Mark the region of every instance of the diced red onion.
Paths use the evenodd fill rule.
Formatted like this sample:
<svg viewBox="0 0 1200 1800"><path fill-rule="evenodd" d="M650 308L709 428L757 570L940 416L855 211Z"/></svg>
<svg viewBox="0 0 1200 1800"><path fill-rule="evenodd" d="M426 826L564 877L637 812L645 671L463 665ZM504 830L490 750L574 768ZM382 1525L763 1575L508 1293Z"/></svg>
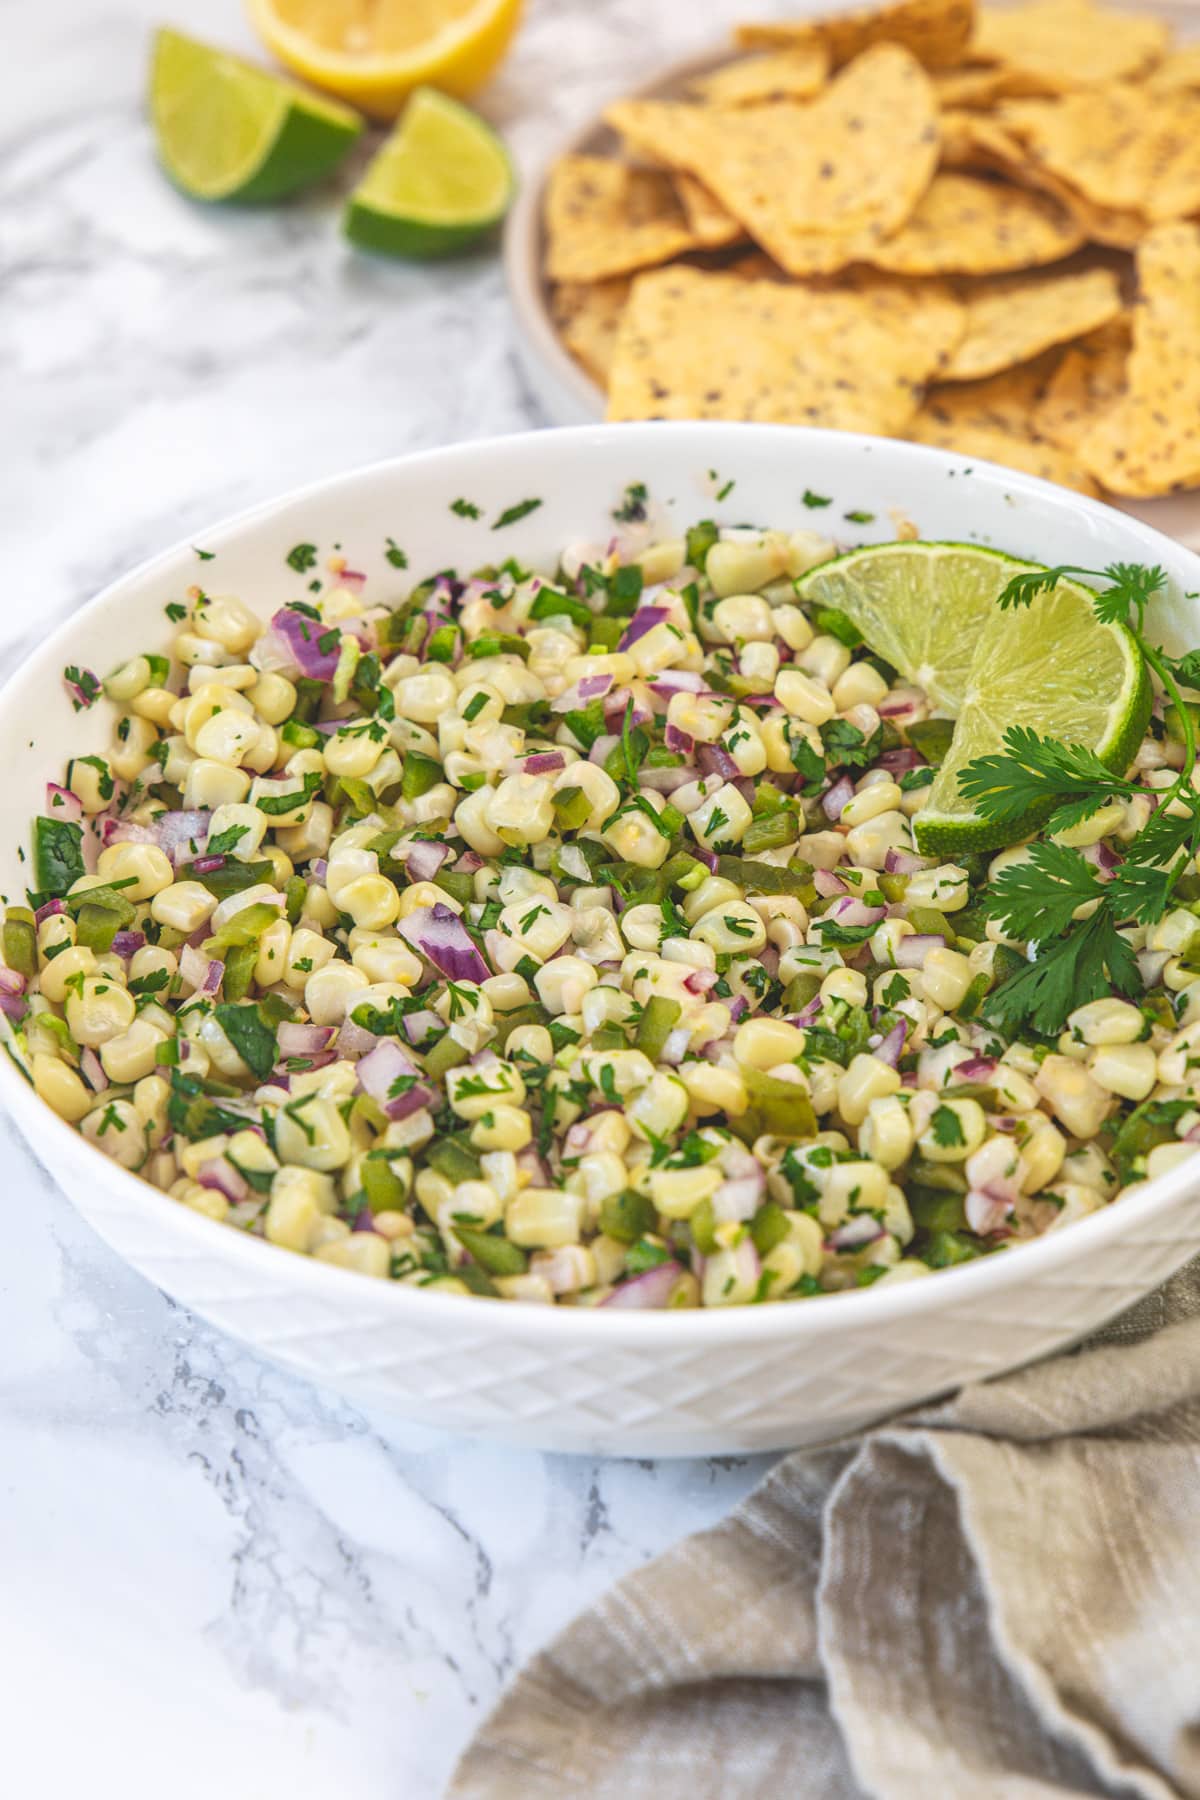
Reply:
<svg viewBox="0 0 1200 1800"><path fill-rule="evenodd" d="M491 973L459 917L447 906L439 902L430 907L417 909L398 922L397 929L400 935L443 974L453 979L481 982L489 978Z"/></svg>
<svg viewBox="0 0 1200 1800"><path fill-rule="evenodd" d="M532 775L555 773L566 767L565 756L561 750L534 753L524 758L519 764L521 772Z"/></svg>
<svg viewBox="0 0 1200 1800"><path fill-rule="evenodd" d="M19 1021L23 1018L26 1010L26 1001L23 995L7 991L0 990L0 1009L10 1020Z"/></svg>
<svg viewBox="0 0 1200 1800"><path fill-rule="evenodd" d="M876 708L880 717L894 720L912 719L926 704L926 697L915 689L898 689L881 701Z"/></svg>
<svg viewBox="0 0 1200 1800"><path fill-rule="evenodd" d="M552 712L559 713L584 707L592 700L607 694L613 685L614 677L609 671L592 675L583 676L557 696L550 703Z"/></svg>
<svg viewBox="0 0 1200 1800"><path fill-rule="evenodd" d="M833 871L815 868L812 876L813 884L820 896L831 898L845 895L849 892L846 884Z"/></svg>
<svg viewBox="0 0 1200 1800"><path fill-rule="evenodd" d="M990 1235L1005 1226L1013 1208L1013 1202L987 1188L980 1190L970 1190L965 1198L964 1209L967 1226L975 1233L982 1236Z"/></svg>
<svg viewBox="0 0 1200 1800"><path fill-rule="evenodd" d="M1108 845L1102 841L1082 847L1081 854L1085 861L1095 868L1100 881L1105 884L1112 879L1114 871L1119 867L1122 860Z"/></svg>
<svg viewBox="0 0 1200 1800"><path fill-rule="evenodd" d="M80 671L81 677L86 679L91 685L86 688L81 681L68 680L64 673L64 684L75 705L76 710L86 710L92 706L98 697L100 686L99 680L91 670L85 669Z"/></svg>
<svg viewBox="0 0 1200 1800"><path fill-rule="evenodd" d="M722 746L715 744L701 744L696 751L696 764L704 774L716 776L723 781L737 781L742 773L734 760Z"/></svg>
<svg viewBox="0 0 1200 1800"><path fill-rule="evenodd" d="M711 872L716 873L718 866L718 857L716 852L698 844L690 847L689 853L693 858L706 866Z"/></svg>
<svg viewBox="0 0 1200 1800"><path fill-rule="evenodd" d="M885 854L885 873L908 876L933 866L930 861L914 853L890 847Z"/></svg>
<svg viewBox="0 0 1200 1800"><path fill-rule="evenodd" d="M827 818L832 822L838 821L845 806L853 796L854 790L853 783L848 775L841 775L828 789L821 798L821 806Z"/></svg>
<svg viewBox="0 0 1200 1800"><path fill-rule="evenodd" d="M620 741L619 735L611 734L604 734L595 740L588 753L588 760L593 763L602 766L609 754Z"/></svg>
<svg viewBox="0 0 1200 1800"><path fill-rule="evenodd" d="M736 996L727 1003L730 1016L731 1024L735 1025L739 1023L748 1010L748 1000L743 996Z"/></svg>
<svg viewBox="0 0 1200 1800"><path fill-rule="evenodd" d="M456 872L475 873L484 866L484 859L478 852L471 850L465 850L454 865Z"/></svg>
<svg viewBox="0 0 1200 1800"><path fill-rule="evenodd" d="M906 1040L908 1027L906 1021L900 1020L896 1024L872 1051L873 1056L894 1068L898 1067L900 1058L903 1053Z"/></svg>
<svg viewBox="0 0 1200 1800"><path fill-rule="evenodd" d="M895 955L896 965L901 968L921 969L930 950L945 947L945 937L941 934L929 933L912 933L898 939L895 946Z"/></svg>
<svg viewBox="0 0 1200 1800"><path fill-rule="evenodd" d="M517 1165L519 1170L530 1175L533 1185L545 1187L552 1184L553 1178L550 1168L544 1157L531 1145L517 1153Z"/></svg>
<svg viewBox="0 0 1200 1800"><path fill-rule="evenodd" d="M691 971L684 979L683 985L689 992L700 995L704 994L717 984L719 978L715 970L698 968Z"/></svg>
<svg viewBox="0 0 1200 1800"><path fill-rule="evenodd" d="M886 906L870 906L849 894L835 900L826 916L847 927L861 927L880 923L886 917Z"/></svg>
<svg viewBox="0 0 1200 1800"><path fill-rule="evenodd" d="M284 1021L277 1028L277 1043L281 1057L288 1058L316 1055L330 1048L338 1034L334 1026L330 1026Z"/></svg>
<svg viewBox="0 0 1200 1800"><path fill-rule="evenodd" d="M404 1118L434 1101L435 1096L431 1088L418 1082L401 1094L391 1094L392 1085L398 1080L421 1075L418 1067L393 1038L383 1038L358 1062L356 1071L357 1085L380 1105L389 1118L395 1120Z"/></svg>
<svg viewBox="0 0 1200 1800"><path fill-rule="evenodd" d="M662 1063L672 1066L677 1066L685 1060L690 1044L691 1028L685 1025L677 1027L667 1034L659 1058Z"/></svg>
<svg viewBox="0 0 1200 1800"><path fill-rule="evenodd" d="M955 1080L961 1079L969 1082L980 1083L988 1081L994 1074L997 1066L996 1059L987 1057L974 1057L957 1064L954 1069Z"/></svg>
<svg viewBox="0 0 1200 1800"><path fill-rule="evenodd" d="M657 672L649 685L651 690L657 697L669 700L676 692L686 692L698 695L706 695L710 693L701 674L696 671L672 668Z"/></svg>
<svg viewBox="0 0 1200 1800"><path fill-rule="evenodd" d="M319 1053L291 1058L276 1064L272 1072L275 1079L289 1081L292 1074L307 1074L332 1064L337 1058L337 1051L330 1049ZM288 1067L288 1063L293 1061L300 1066L293 1069Z"/></svg>
<svg viewBox="0 0 1200 1800"><path fill-rule="evenodd" d="M255 665L286 674L289 660L293 671L311 679L330 680L337 668L341 645L341 627L330 626L285 606L273 615L267 632L258 640L251 658ZM332 631L334 643L326 650L319 649L319 641L328 638ZM270 662L261 661L265 649L270 656Z"/></svg>
<svg viewBox="0 0 1200 1800"><path fill-rule="evenodd" d="M233 1203L238 1203L246 1199L251 1191L245 1178L224 1156L209 1159L200 1165L197 1171L197 1180L200 1185L220 1191Z"/></svg>
<svg viewBox="0 0 1200 1800"><path fill-rule="evenodd" d="M665 728L664 739L666 749L674 753L690 757L695 747L695 741L692 736L675 725L668 721Z"/></svg>
<svg viewBox="0 0 1200 1800"><path fill-rule="evenodd" d="M115 933L111 947L114 953L126 961L144 947L146 941L144 932L133 930L125 930Z"/></svg>
<svg viewBox="0 0 1200 1800"><path fill-rule="evenodd" d="M654 628L671 617L670 608L663 606L641 606L632 616L618 643L618 651L623 652Z"/></svg>
<svg viewBox="0 0 1200 1800"><path fill-rule="evenodd" d="M712 1206L715 1217L719 1222L740 1222L749 1220L759 1208L765 1189L765 1176L761 1168L755 1173L741 1175L724 1180L712 1195Z"/></svg>
<svg viewBox="0 0 1200 1800"><path fill-rule="evenodd" d="M336 1048L338 1057L351 1060L356 1060L373 1049L379 1040L377 1036L359 1026L348 1015L337 1031Z"/></svg>
<svg viewBox="0 0 1200 1800"><path fill-rule="evenodd" d="M68 911L62 898L55 898L45 903L37 909L34 915L35 922L39 927L48 917L61 915Z"/></svg>
<svg viewBox="0 0 1200 1800"><path fill-rule="evenodd" d="M683 1271L678 1263L670 1260L632 1277L613 1289L600 1303L601 1307L617 1309L662 1309L666 1307Z"/></svg>
<svg viewBox="0 0 1200 1800"><path fill-rule="evenodd" d="M45 813L49 818L75 823L81 822L82 814L82 803L71 790L56 783L47 783L45 794Z"/></svg>
<svg viewBox="0 0 1200 1800"><path fill-rule="evenodd" d="M327 878L328 866L327 860L323 858L318 858L311 863L309 872L312 880L323 886Z"/></svg>
<svg viewBox="0 0 1200 1800"><path fill-rule="evenodd" d="M912 746L902 745L882 751L876 760L875 766L885 770L892 775L904 773L924 765L926 759Z"/></svg>
<svg viewBox="0 0 1200 1800"><path fill-rule="evenodd" d="M80 1052L80 1072L93 1092L99 1093L109 1086L109 1081L96 1050L89 1045Z"/></svg>
<svg viewBox="0 0 1200 1800"><path fill-rule="evenodd" d="M197 810L177 810L165 812L155 819L151 828L152 839L176 865L192 859L203 847L209 833L211 817L210 811Z"/></svg>
<svg viewBox="0 0 1200 1800"><path fill-rule="evenodd" d="M801 1028L805 1028L814 1024L820 1015L822 1006L822 998L818 993L798 1012L792 1016L790 1022L794 1023Z"/></svg>
<svg viewBox="0 0 1200 1800"><path fill-rule="evenodd" d="M218 960L205 958L192 944L186 944L181 952L179 966L183 978L199 993L214 994L220 987L224 972L224 964Z"/></svg>
<svg viewBox="0 0 1200 1800"><path fill-rule="evenodd" d="M432 881L452 852L447 844L417 839L402 847L401 851L409 877L413 882Z"/></svg>
<svg viewBox="0 0 1200 1800"><path fill-rule="evenodd" d="M836 1251L847 1251L862 1248L886 1235L883 1227L871 1214L861 1214L848 1220L833 1231L827 1240L828 1247Z"/></svg>
<svg viewBox="0 0 1200 1800"><path fill-rule="evenodd" d="M696 769L689 765L677 767L654 768L642 766L638 772L638 782L641 789L647 789L667 795L688 784L696 779Z"/></svg>
<svg viewBox="0 0 1200 1800"><path fill-rule="evenodd" d="M622 732L628 719L630 726L644 725L653 722L654 714L646 704L633 696L630 688L624 687L615 690L604 699L603 707L605 722L610 731Z"/></svg>
<svg viewBox="0 0 1200 1800"><path fill-rule="evenodd" d="M199 856L194 859L193 869L196 874L200 875L213 872L224 867L226 863L226 858L224 854L209 856Z"/></svg>
<svg viewBox="0 0 1200 1800"><path fill-rule="evenodd" d="M367 579L365 572L351 569L344 569L337 577L337 584L357 594L361 594Z"/></svg>

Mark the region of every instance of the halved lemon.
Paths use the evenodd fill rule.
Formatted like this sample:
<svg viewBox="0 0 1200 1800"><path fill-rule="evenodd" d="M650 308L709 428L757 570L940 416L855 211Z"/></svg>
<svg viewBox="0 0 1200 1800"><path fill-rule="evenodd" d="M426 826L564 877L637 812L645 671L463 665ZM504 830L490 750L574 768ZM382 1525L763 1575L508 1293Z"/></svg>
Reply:
<svg viewBox="0 0 1200 1800"><path fill-rule="evenodd" d="M351 102L378 118L395 118L411 90L429 84L459 97L469 95L482 84L506 51L520 18L521 0L247 0L252 23L280 61L312 83Z"/></svg>

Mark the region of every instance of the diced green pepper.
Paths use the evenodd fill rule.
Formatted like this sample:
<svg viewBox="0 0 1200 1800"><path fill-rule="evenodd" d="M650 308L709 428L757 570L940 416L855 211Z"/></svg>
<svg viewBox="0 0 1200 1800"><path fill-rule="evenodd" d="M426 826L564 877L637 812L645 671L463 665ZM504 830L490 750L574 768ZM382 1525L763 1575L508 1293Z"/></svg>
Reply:
<svg viewBox="0 0 1200 1800"><path fill-rule="evenodd" d="M518 1275L526 1272L528 1260L526 1252L506 1239L493 1233L464 1225L453 1225L454 1232L475 1262L490 1275L507 1276Z"/></svg>
<svg viewBox="0 0 1200 1800"><path fill-rule="evenodd" d="M259 953L256 940L231 946L225 958L225 971L222 984L222 991L227 1001L236 1002L244 998L249 991Z"/></svg>
<svg viewBox="0 0 1200 1800"><path fill-rule="evenodd" d="M748 1092L749 1104L745 1112L730 1121L730 1127L745 1143L753 1143L759 1136L768 1135L796 1139L812 1136L817 1130L816 1116L807 1094L799 1085L750 1068L743 1068L742 1076Z"/></svg>
<svg viewBox="0 0 1200 1800"><path fill-rule="evenodd" d="M9 969L29 977L37 974L37 951L36 928L32 911L24 908L8 908L4 924L2 944L4 961Z"/></svg>
<svg viewBox="0 0 1200 1800"><path fill-rule="evenodd" d="M780 810L773 813L753 819L746 829L742 839L742 848L749 855L766 850L780 848L795 842L801 832L795 814Z"/></svg>
<svg viewBox="0 0 1200 1800"><path fill-rule="evenodd" d="M111 950L114 938L123 923L119 914L103 905L83 904L76 915L76 942L99 956ZM134 910L129 908L131 918Z"/></svg>
<svg viewBox="0 0 1200 1800"><path fill-rule="evenodd" d="M220 901L253 885L273 884L274 866L268 861L245 863L231 858L219 869L198 872L192 863L178 871L178 880L196 880Z"/></svg>
<svg viewBox="0 0 1200 1800"><path fill-rule="evenodd" d="M394 1170L386 1154L373 1150L362 1159L361 1176L367 1203L373 1213L403 1210L407 1197L406 1188Z"/></svg>
<svg viewBox="0 0 1200 1800"><path fill-rule="evenodd" d="M773 1201L767 1201L755 1214L750 1224L750 1236L760 1256L765 1256L779 1244L787 1240L790 1233L790 1224L784 1209Z"/></svg>
<svg viewBox="0 0 1200 1800"><path fill-rule="evenodd" d="M287 880L284 891L286 904L285 909L287 920L293 927L297 924L302 914L307 894L307 883L301 876L293 875Z"/></svg>
<svg viewBox="0 0 1200 1800"><path fill-rule="evenodd" d="M479 1156L463 1133L433 1139L426 1153L428 1163L449 1182L457 1183L480 1178L482 1167Z"/></svg>
<svg viewBox="0 0 1200 1800"><path fill-rule="evenodd" d="M229 918L207 942L213 949L231 949L237 947L255 946L265 931L281 917L280 908L260 902L243 907Z"/></svg>
<svg viewBox="0 0 1200 1800"><path fill-rule="evenodd" d="M698 1204L689 1217L688 1224L695 1247L703 1256L711 1255L720 1248L715 1235L715 1229L717 1222L715 1212L711 1198L706 1198Z"/></svg>
<svg viewBox="0 0 1200 1800"><path fill-rule="evenodd" d="M668 1037L681 1017L681 1007L679 1001L661 996L652 996L645 1004L634 1039L634 1047L639 1050L653 1062L658 1062Z"/></svg>
<svg viewBox="0 0 1200 1800"><path fill-rule="evenodd" d="M470 871L454 871L443 866L434 877L434 884L464 906L471 903L475 897L475 877Z"/></svg>
<svg viewBox="0 0 1200 1800"><path fill-rule="evenodd" d="M933 1232L944 1231L956 1232L965 1228L965 1198L962 1194L921 1186L911 1186L907 1195L910 1211L917 1228Z"/></svg>
<svg viewBox="0 0 1200 1800"><path fill-rule="evenodd" d="M448 1070L469 1060L469 1053L447 1033L430 1050L424 1058L426 1072L431 1080L439 1080Z"/></svg>
<svg viewBox="0 0 1200 1800"><path fill-rule="evenodd" d="M939 1269L972 1260L983 1254L982 1246L976 1241L964 1235L952 1231L944 1230L931 1233L927 1242L918 1241L917 1247L919 1256L930 1268Z"/></svg>
<svg viewBox="0 0 1200 1800"><path fill-rule="evenodd" d="M411 801L421 797L444 779L444 772L441 763L415 750L409 750L404 757L401 793L403 800Z"/></svg>
<svg viewBox="0 0 1200 1800"><path fill-rule="evenodd" d="M605 1197L601 1202L598 1219L601 1232L621 1243L631 1244L644 1235L653 1232L657 1225L657 1212L649 1198L630 1188L620 1193Z"/></svg>
<svg viewBox="0 0 1200 1800"><path fill-rule="evenodd" d="M584 824L590 815L592 807L587 796L581 788L573 786L559 790L553 797L553 806L558 824L562 829L577 830Z"/></svg>

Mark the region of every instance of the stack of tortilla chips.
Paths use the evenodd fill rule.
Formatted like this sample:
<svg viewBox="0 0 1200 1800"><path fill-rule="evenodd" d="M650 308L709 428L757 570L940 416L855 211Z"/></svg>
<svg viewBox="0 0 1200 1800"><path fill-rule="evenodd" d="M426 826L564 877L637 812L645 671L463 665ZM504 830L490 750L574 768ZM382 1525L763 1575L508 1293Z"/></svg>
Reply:
<svg viewBox="0 0 1200 1800"><path fill-rule="evenodd" d="M976 9L973 0L899 0L878 10L739 29L740 53L674 99L632 99L608 108L612 154L566 156L551 171L545 195L545 272L553 318L567 348L607 394L609 419L707 418L805 423L915 439L1035 472L1084 491L1149 497L1200 484L1200 46L1175 48L1166 23L1073 0Z"/></svg>

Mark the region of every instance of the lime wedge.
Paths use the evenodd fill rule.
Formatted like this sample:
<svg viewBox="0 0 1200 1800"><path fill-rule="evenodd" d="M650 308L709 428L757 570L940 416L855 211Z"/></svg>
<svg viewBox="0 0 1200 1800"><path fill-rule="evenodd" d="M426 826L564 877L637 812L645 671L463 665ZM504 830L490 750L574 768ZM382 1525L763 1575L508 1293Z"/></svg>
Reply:
<svg viewBox="0 0 1200 1800"><path fill-rule="evenodd" d="M453 253L473 242L502 218L514 193L514 174L506 150L497 136L471 111L431 88L416 90L399 124L372 161L363 180L351 197L345 215L346 235L366 250L424 260Z"/></svg>
<svg viewBox="0 0 1200 1800"><path fill-rule="evenodd" d="M236 57L165 28L155 34L150 79L150 107L161 163L172 181L192 198L208 201L261 202L275 200L317 180L333 169L362 130L362 119L348 108L319 98Z"/></svg>
<svg viewBox="0 0 1200 1800"><path fill-rule="evenodd" d="M1002 751L1004 734L1014 724L1092 749L1112 770L1125 770L1147 727L1152 697L1148 673L1133 634L1122 625L1097 620L1090 590L1064 580L1023 608L1001 611L995 600L1012 575L1035 566L991 550L962 545L912 542L858 551L815 569L798 586L799 597L814 604L838 607L853 620L869 646L958 720L949 750L928 792L928 801L912 822L919 851L945 857L997 848L1031 834L1045 814L1000 827L980 816L959 792L957 773L974 758Z"/></svg>
<svg viewBox="0 0 1200 1800"><path fill-rule="evenodd" d="M796 585L799 598L816 606L837 608L848 615L871 648L909 681L922 688L940 709L955 714L962 701L978 633L1010 578L1034 566L997 551L963 544L913 541L859 549L815 568Z"/></svg>

